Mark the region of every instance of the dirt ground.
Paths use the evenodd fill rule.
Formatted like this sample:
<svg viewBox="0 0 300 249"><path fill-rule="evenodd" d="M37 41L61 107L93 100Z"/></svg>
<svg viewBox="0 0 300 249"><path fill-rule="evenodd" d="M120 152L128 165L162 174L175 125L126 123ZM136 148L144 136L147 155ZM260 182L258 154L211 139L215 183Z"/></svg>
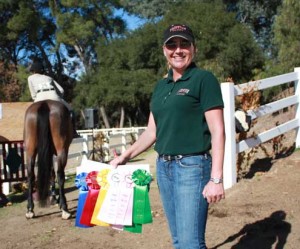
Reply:
<svg viewBox="0 0 300 249"><path fill-rule="evenodd" d="M226 199L219 203L210 206L207 228L207 243L210 248L217 248L224 249L233 248L266 249L275 248L298 249L300 244L300 200L299 196L300 184L300 170L299 166L300 150L288 155L280 155L278 159L267 158L256 159L250 168L249 175L242 179L231 189L226 190ZM147 249L172 249L171 243L167 225L159 197L158 189L155 182L152 182L150 192L150 200L154 218L152 224L144 225L142 234L134 234L127 232L121 232L105 227L78 228L74 226L77 206L78 191L72 185L66 190L69 208L73 215L72 219L66 221L61 219L58 207L51 207L43 209L35 207L37 218L30 220L25 219L26 204L24 197L14 198L13 206L0 208L0 220L1 224L0 241L0 249L42 248L47 249L53 248L76 249L87 247L91 248L122 249L140 248ZM145 154L133 163L149 163L152 171L154 170L155 152Z"/></svg>
<svg viewBox="0 0 300 249"><path fill-rule="evenodd" d="M276 143L272 141L244 155L245 160L241 169L240 179L236 185L226 191L226 198L219 203L210 206L206 237L208 247L212 249L218 248L223 249L269 249L273 248L280 249L298 249L300 245L300 199L299 195L300 185L300 151L292 152L293 141L295 141L295 132L290 132L281 137ZM150 249L172 249L171 241L164 213L162 208L157 185L153 181L150 191L150 199L153 216L153 223L144 225L142 234L135 234L117 231L110 228L97 226L85 229L75 227L75 222L78 192L72 183L66 190L69 209L73 215L72 219L65 221L61 219L61 213L56 206L40 209L37 204L35 210L37 217L27 221L25 217L26 207L26 202L23 195L14 196L12 206L0 208L0 249L51 249L80 249L84 248L107 249L131 249L135 248ZM132 163L148 163L155 177L155 152L151 151L143 154ZM267 118L261 122L265 128L272 123L277 122L276 118L288 119L288 117L279 115L271 122ZM286 113L287 116L293 113Z"/></svg>

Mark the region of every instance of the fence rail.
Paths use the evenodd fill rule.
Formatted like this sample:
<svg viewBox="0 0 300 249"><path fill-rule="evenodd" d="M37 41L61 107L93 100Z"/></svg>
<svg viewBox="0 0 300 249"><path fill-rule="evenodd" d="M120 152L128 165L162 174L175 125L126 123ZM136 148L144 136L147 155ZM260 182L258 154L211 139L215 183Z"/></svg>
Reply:
<svg viewBox="0 0 300 249"><path fill-rule="evenodd" d="M236 160L237 154L249 149L289 131L295 128L296 132L296 148L300 148L300 135L299 131L300 121L300 110L299 106L300 92L299 82L300 76L300 68L295 68L294 72L264 79L259 81L255 81L239 85L235 85L232 83L222 83L221 86L225 107L224 108L224 115L226 139L224 165L224 184L225 188L230 188L236 183L237 179ZM257 110L250 110L247 112L251 117L253 119L272 113L290 106L295 105L296 109L295 116L292 120L288 120L284 123L274 127L255 136L241 141L236 142L235 123L234 115L235 109L235 97L249 92L254 89L257 90L261 90L284 84L289 84L294 83L294 95L260 106Z"/></svg>

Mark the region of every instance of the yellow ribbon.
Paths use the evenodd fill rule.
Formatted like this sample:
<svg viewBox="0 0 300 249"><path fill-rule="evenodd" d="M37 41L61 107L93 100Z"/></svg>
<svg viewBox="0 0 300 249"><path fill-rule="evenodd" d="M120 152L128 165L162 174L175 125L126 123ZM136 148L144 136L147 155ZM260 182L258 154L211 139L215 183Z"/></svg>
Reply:
<svg viewBox="0 0 300 249"><path fill-rule="evenodd" d="M95 206L91 221L91 223L96 225L103 226L109 226L111 225L98 219L97 217L99 213L108 189L109 188L109 184L107 178L107 176L110 171L110 169L104 169L100 171L99 171L97 175L97 181L100 186L101 186Z"/></svg>

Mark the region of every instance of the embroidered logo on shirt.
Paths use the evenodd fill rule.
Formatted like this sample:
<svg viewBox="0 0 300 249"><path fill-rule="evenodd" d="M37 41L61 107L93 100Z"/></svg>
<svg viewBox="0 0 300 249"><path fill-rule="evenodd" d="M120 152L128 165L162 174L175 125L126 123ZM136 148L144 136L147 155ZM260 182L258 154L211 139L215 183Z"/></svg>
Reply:
<svg viewBox="0 0 300 249"><path fill-rule="evenodd" d="M176 94L177 95L184 95L189 94L187 93L191 90L187 89L179 89Z"/></svg>

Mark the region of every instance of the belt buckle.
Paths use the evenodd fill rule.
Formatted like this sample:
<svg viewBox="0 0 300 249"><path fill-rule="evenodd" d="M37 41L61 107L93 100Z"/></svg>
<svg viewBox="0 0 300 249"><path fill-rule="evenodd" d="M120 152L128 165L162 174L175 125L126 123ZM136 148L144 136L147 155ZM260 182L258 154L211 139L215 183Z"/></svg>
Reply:
<svg viewBox="0 0 300 249"><path fill-rule="evenodd" d="M176 160L182 159L184 156L182 155L174 155L176 156L170 155L162 155L162 159L165 161L170 161L175 159Z"/></svg>
<svg viewBox="0 0 300 249"><path fill-rule="evenodd" d="M176 155L175 158L177 160L184 158L183 157L183 155Z"/></svg>

